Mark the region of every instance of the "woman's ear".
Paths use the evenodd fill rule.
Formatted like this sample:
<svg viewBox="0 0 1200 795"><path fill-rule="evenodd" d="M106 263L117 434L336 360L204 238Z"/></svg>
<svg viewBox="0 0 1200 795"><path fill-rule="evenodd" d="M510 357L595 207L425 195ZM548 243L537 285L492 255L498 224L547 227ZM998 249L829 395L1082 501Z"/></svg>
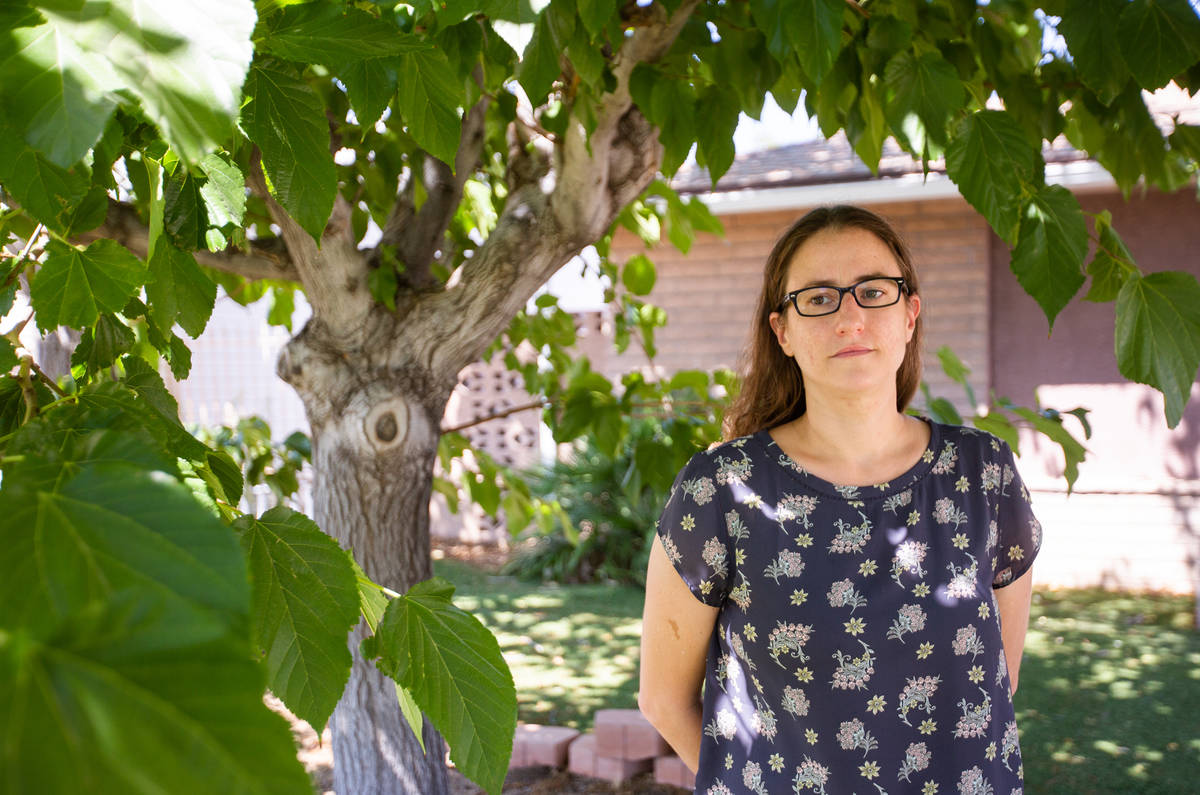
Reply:
<svg viewBox="0 0 1200 795"><path fill-rule="evenodd" d="M776 311L769 314L769 323L782 350L789 357L793 357L794 353L787 336L787 324L781 313Z"/></svg>
<svg viewBox="0 0 1200 795"><path fill-rule="evenodd" d="M916 321L920 313L921 305L920 296L915 294L906 297L907 335L906 341L911 341L915 332Z"/></svg>

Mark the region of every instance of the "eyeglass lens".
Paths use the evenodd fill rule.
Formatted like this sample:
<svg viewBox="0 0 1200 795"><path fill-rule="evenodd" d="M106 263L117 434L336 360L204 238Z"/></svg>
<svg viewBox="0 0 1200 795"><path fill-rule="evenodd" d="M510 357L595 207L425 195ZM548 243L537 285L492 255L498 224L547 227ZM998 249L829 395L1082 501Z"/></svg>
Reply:
<svg viewBox="0 0 1200 795"><path fill-rule="evenodd" d="M810 316L828 314L838 311L844 292L852 291L858 304L865 308L874 308L885 307L898 302L901 289L897 281L886 279L874 279L861 282L849 288L840 289L835 287L814 287L800 291L795 297L796 308L801 314Z"/></svg>

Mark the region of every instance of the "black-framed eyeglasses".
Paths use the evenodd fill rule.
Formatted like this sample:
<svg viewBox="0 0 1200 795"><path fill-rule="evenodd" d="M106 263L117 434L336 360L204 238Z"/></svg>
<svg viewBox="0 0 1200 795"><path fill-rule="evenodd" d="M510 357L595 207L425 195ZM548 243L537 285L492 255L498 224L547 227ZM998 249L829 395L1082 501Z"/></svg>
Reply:
<svg viewBox="0 0 1200 795"><path fill-rule="evenodd" d="M866 309L883 308L896 304L907 290L904 277L874 277L846 287L828 286L817 286L800 289L788 293L780 303L778 311L784 312L788 303L792 304L801 316L814 317L836 313L840 308L843 296L850 292L858 305Z"/></svg>

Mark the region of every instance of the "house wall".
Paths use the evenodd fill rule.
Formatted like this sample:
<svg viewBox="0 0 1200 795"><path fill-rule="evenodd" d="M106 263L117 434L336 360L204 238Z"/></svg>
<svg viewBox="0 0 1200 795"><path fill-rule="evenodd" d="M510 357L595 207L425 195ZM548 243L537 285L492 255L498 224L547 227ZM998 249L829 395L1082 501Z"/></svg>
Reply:
<svg viewBox="0 0 1200 795"><path fill-rule="evenodd" d="M1047 529L1047 558L1036 574L1041 581L1066 585L1083 583L1200 593L1200 384L1193 384L1192 398L1178 427L1167 428L1161 395L1149 387L1127 382L1118 372L1113 339L1114 305L1073 300L1055 321L1052 333L1040 308L1019 286L1009 271L1009 251L994 235L992 241L992 380L998 393L1027 404L1033 401L1035 388L1042 404L1062 410L1085 406L1094 431L1073 495L1066 497L1059 448L1027 434L1022 443L1021 470L1034 495ZM1084 211L1112 210L1113 222L1142 271L1180 270L1200 276L1196 231L1200 213L1195 196L1186 190L1170 195L1153 192L1124 199L1117 192L1080 196Z"/></svg>

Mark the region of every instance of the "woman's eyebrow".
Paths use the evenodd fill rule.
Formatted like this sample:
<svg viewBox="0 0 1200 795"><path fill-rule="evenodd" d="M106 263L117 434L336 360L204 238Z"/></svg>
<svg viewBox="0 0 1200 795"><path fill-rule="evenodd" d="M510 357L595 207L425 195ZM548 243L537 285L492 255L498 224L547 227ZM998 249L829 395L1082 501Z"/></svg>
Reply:
<svg viewBox="0 0 1200 795"><path fill-rule="evenodd" d="M878 271L860 275L853 280L852 285L862 281L875 278L900 278ZM837 286L833 280L827 279L818 279L809 282L798 289L805 289L810 287L827 286Z"/></svg>

